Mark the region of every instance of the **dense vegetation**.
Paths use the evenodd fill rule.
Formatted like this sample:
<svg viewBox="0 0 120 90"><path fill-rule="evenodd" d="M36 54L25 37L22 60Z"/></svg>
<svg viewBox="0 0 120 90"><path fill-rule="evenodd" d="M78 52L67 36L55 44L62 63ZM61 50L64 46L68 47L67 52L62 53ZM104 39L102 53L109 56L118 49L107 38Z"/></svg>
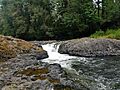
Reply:
<svg viewBox="0 0 120 90"><path fill-rule="evenodd" d="M120 39L120 29L108 29L107 31L103 31L99 30L101 31L96 31L95 33L90 36L90 37L95 38L107 38L116 39Z"/></svg>
<svg viewBox="0 0 120 90"><path fill-rule="evenodd" d="M1 1L0 16L0 34L8 35L12 35L12 36L28 40L39 40L60 39L68 39L82 37L88 36L99 30L105 31L109 28L119 28L120 26L120 1L118 0L95 0L97 1L89 0L3 0Z"/></svg>

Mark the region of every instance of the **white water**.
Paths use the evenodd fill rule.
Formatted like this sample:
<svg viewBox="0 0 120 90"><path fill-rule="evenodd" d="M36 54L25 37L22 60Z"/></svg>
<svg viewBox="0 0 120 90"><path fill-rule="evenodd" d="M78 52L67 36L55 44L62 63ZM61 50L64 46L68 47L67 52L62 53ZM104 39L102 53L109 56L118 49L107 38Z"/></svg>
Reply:
<svg viewBox="0 0 120 90"><path fill-rule="evenodd" d="M77 57L66 55L67 54L62 54L58 53L58 51L59 45L58 45L54 43L52 44L50 44L42 45L43 49L47 51L48 52L48 56L50 56L46 59L43 59L43 62L47 62L51 64L56 63L58 63L63 67L69 68L70 66L70 62L71 60L76 58Z"/></svg>
<svg viewBox="0 0 120 90"><path fill-rule="evenodd" d="M43 49L47 51L49 56L48 58L41 60L44 62L48 62L50 64L57 63L61 65L61 66L66 68L70 70L71 69L72 70L76 70L74 69L71 68L71 64L73 61L77 61L84 62L84 64L88 64L92 61L90 59L91 59L93 58L89 58L89 60L88 59L84 57L70 56L67 54L62 54L58 53L59 44L53 43L52 44L48 44L42 45ZM99 83L98 87L99 86L100 86L99 89L96 87L98 89L93 89L95 90L107 90L105 84L104 86L101 82L100 84L99 80L100 79L94 80L97 81L99 82ZM76 75L77 74L79 73L75 71Z"/></svg>
<svg viewBox="0 0 120 90"><path fill-rule="evenodd" d="M73 56L70 56L66 54L62 54L58 53L59 44L53 43L51 44L42 45L43 49L47 51L49 56L47 59L44 59L41 61L46 62L47 62L51 64L56 63L60 64L61 66L66 68L70 68L71 62L75 60L81 60L85 60L85 58ZM79 58L80 59L78 59L78 58Z"/></svg>

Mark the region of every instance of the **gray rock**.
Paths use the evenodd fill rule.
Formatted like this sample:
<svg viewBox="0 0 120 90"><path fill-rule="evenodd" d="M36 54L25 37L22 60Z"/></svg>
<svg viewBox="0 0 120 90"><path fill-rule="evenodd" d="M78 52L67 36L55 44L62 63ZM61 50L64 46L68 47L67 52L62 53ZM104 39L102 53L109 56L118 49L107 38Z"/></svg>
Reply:
<svg viewBox="0 0 120 90"><path fill-rule="evenodd" d="M50 64L48 67L49 72L48 75L49 79L59 79L59 81L61 77L64 73L62 72L64 72L60 65L58 64Z"/></svg>
<svg viewBox="0 0 120 90"><path fill-rule="evenodd" d="M0 90L5 84L4 83L4 79L0 77Z"/></svg>
<svg viewBox="0 0 120 90"><path fill-rule="evenodd" d="M43 62L42 63L39 59L38 61L35 56L31 54L26 54L24 55L19 55L18 57L8 60L4 63L0 64L0 68L1 67L3 72L0 75L0 90L58 90L56 86L58 85L59 87L60 85L59 90L65 90L66 87L70 88L74 88L71 90L87 90L87 88L85 87L86 89L83 89L80 84L76 84L71 79L67 77L67 75L62 67L58 64L50 64ZM30 75L29 73L30 71ZM77 85L77 87L75 86ZM67 90L69 90L68 88Z"/></svg>
<svg viewBox="0 0 120 90"><path fill-rule="evenodd" d="M99 39L87 38L84 38L80 39L76 39L63 42L60 46L58 52L64 54L74 55L79 56L91 57L92 55L92 57L101 56L113 56L120 55L120 40L110 39Z"/></svg>
<svg viewBox="0 0 120 90"><path fill-rule="evenodd" d="M44 52L36 53L32 54L35 55L36 59L39 60L46 58L48 58L49 57L47 53L47 51L42 51Z"/></svg>
<svg viewBox="0 0 120 90"><path fill-rule="evenodd" d="M46 80L41 80L43 81L39 80L36 80L38 81L25 82L27 83L22 84L17 87L17 90L52 90L53 86L50 82Z"/></svg>
<svg viewBox="0 0 120 90"><path fill-rule="evenodd" d="M74 90L89 90L91 89L87 88L84 86L80 84L74 82L74 81L67 79L69 80L65 79L61 79L61 85L65 86L69 86L70 87Z"/></svg>

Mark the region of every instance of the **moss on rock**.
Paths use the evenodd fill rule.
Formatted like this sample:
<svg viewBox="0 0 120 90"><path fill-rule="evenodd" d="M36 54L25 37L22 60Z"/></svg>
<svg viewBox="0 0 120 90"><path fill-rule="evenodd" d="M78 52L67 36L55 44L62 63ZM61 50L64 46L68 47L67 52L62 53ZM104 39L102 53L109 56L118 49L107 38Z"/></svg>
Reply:
<svg viewBox="0 0 120 90"><path fill-rule="evenodd" d="M12 36L6 36L0 35L0 59L8 59L16 57L18 54L22 54L34 52L38 53L44 51L41 47L38 47L32 43L28 42L24 40L19 39L11 37Z"/></svg>
<svg viewBox="0 0 120 90"><path fill-rule="evenodd" d="M27 76L37 75L46 74L48 73L48 69L46 68L39 68L41 69L37 68L29 68L20 72L19 73L19 74L23 74Z"/></svg>

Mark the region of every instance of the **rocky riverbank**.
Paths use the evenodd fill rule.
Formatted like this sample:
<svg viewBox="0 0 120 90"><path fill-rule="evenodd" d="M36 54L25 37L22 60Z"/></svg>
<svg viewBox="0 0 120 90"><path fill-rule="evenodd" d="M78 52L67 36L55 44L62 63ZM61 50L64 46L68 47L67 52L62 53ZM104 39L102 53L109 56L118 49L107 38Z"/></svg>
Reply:
<svg viewBox="0 0 120 90"><path fill-rule="evenodd" d="M41 45L44 44L48 44L54 43L54 44L56 48L56 44L61 44L59 48L59 52L64 53L71 54L69 55L86 56L107 56L119 55L120 44L120 40L103 39L99 39L85 38L59 42L53 41L38 41L28 42L23 40L10 37L2 36L1 37L1 42L0 46L0 50L2 54L0 54L2 58L0 60L0 90L99 90L99 86L101 89L102 85L98 86L100 85L98 81L94 80L92 76L89 76L93 73L91 73L94 69L93 63L92 66L88 67L90 63L86 63L83 65L81 63L76 65L71 64L73 69L73 71L65 68L62 68L61 65L55 63L51 64L41 61L44 61L43 57L44 58L47 58L48 56L46 51L44 51ZM79 58L76 58L74 61L77 59L81 61L83 61ZM96 71L98 72L102 71L101 69ZM98 74L95 72L93 72L94 75ZM100 66L95 64L96 68L98 66ZM3 48L4 46L8 48ZM86 69L90 68L88 71ZM15 53L15 55L11 55ZM6 59L4 55L6 55ZM70 59L65 59L68 60ZM107 89L102 89L105 90Z"/></svg>
<svg viewBox="0 0 120 90"><path fill-rule="evenodd" d="M43 50L40 44L38 45L19 39L7 36L0 36L0 58L1 56L0 63L0 90L89 90L89 88L84 85L85 84L75 82L75 81L71 79L64 69L58 64L49 64L41 61L41 59L46 58L48 57L47 52Z"/></svg>
<svg viewBox="0 0 120 90"><path fill-rule="evenodd" d="M90 90L83 85L77 83L72 80L70 80L66 73L63 69L59 64L50 64L39 61L33 55L29 54L23 54L25 55L16 56L18 57L9 60L0 64L0 89L3 90Z"/></svg>
<svg viewBox="0 0 120 90"><path fill-rule="evenodd" d="M120 40L110 39L101 39L103 38L99 39L87 38L84 38L80 39L76 39L63 42L60 46L58 51L63 54L66 54L80 56L90 57L99 56L119 56L120 54Z"/></svg>

